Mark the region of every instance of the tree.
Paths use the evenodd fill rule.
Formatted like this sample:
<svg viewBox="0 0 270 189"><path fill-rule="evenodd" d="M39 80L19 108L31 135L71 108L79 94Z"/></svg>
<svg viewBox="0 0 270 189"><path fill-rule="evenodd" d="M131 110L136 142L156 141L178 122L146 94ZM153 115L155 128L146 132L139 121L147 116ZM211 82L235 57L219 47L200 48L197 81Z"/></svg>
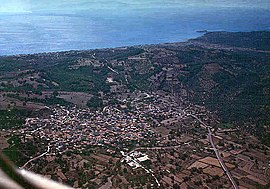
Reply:
<svg viewBox="0 0 270 189"><path fill-rule="evenodd" d="M53 93L53 97L55 97L59 95L58 91L54 91Z"/></svg>
<svg viewBox="0 0 270 189"><path fill-rule="evenodd" d="M220 146L224 146L224 143L220 140L219 139L218 145Z"/></svg>
<svg viewBox="0 0 270 189"><path fill-rule="evenodd" d="M94 96L87 102L87 106L90 108L97 109L102 107L103 105L103 103L102 98L101 100L98 96Z"/></svg>
<svg viewBox="0 0 270 189"><path fill-rule="evenodd" d="M180 189L180 186L176 183L174 184L173 185L173 189Z"/></svg>
<svg viewBox="0 0 270 189"><path fill-rule="evenodd" d="M109 164L113 164L113 161L111 157L109 160Z"/></svg>

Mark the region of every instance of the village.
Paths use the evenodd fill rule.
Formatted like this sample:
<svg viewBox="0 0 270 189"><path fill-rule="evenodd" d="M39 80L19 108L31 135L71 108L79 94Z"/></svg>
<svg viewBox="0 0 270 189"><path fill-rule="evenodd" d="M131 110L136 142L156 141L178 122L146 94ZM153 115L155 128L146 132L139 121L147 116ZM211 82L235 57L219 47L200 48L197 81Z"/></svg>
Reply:
<svg viewBox="0 0 270 189"><path fill-rule="evenodd" d="M19 167L76 188L98 188L102 189L131 188L143 189L156 188L190 189L195 188L203 189L208 188L261 189L269 188L270 184L269 101L268 88L262 88L266 83L269 55L269 51L258 45L258 49L252 47L254 37L258 42L270 35L264 32L243 34L216 32L184 43L161 44L82 51L73 51L1 57L2 67L0 79L0 151ZM219 44L208 44L228 35L232 37L224 46L224 41ZM245 44L238 35L249 36L250 43ZM238 42L235 47L236 40L243 42L242 47Z"/></svg>
<svg viewBox="0 0 270 189"><path fill-rule="evenodd" d="M33 141L35 146L39 146L39 151L31 158L22 167L45 175L50 178L66 183L77 188L104 188L108 187L119 188L131 188L135 187L152 188L200 188L216 186L228 188L233 187L234 181L241 188L253 188L254 184L266 185L269 179L270 165L269 159L270 149L259 143L255 137L247 136L239 129L221 128L219 119L203 107L179 101L175 97L163 92L151 93L139 93L129 95L121 104L109 105L95 111L88 108L57 106L47 107L52 113L46 117L39 117L27 118L24 126L19 129L10 130L10 134L20 137L22 143ZM81 176L76 176L75 171L82 171ZM215 155L215 150L219 153L220 157ZM232 176L232 180L228 177L228 173ZM87 175L85 179L82 175Z"/></svg>

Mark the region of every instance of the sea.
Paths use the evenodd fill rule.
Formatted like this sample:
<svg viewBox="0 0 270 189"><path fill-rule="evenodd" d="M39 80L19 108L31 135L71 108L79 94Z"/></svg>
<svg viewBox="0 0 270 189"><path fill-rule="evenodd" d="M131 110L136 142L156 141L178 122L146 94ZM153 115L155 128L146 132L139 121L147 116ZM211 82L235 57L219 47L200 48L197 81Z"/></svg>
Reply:
<svg viewBox="0 0 270 189"><path fill-rule="evenodd" d="M36 12L16 14L0 14L0 55L31 54L35 53L77 50L82 50L128 46L137 45L166 43L187 41L189 39L198 37L204 33L197 32L201 30L214 31L227 31L236 32L241 31L245 32L247 31L270 30L270 11L262 8L193 8L167 8L153 9L149 8L124 11L115 9L113 10L71 12Z"/></svg>

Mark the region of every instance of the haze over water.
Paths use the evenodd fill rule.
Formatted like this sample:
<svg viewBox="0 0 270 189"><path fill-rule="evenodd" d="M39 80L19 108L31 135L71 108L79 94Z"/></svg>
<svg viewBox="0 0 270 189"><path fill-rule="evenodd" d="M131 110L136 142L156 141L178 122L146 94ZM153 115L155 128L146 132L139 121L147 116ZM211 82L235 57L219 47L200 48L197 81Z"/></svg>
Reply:
<svg viewBox="0 0 270 189"><path fill-rule="evenodd" d="M21 9L9 5L9 9L0 8L0 55L25 54L43 52L74 50L80 50L146 44L152 44L185 41L188 39L197 37L203 34L197 32L197 30L221 31L244 31L269 30L270 26L270 12L268 7L249 6L233 7L221 6L217 7L207 6L168 6L134 6L130 8L124 8L124 5L118 5L112 8L91 7L85 10L77 6L74 10L65 7L59 11L52 9L44 10L39 7L31 8L27 6L20 6ZM19 0L14 2L18 4Z"/></svg>

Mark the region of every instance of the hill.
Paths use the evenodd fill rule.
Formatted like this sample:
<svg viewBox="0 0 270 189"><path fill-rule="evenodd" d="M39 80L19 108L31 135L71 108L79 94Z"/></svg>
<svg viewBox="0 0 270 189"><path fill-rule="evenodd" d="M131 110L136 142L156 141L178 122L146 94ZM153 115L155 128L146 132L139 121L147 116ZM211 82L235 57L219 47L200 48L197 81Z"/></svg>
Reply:
<svg viewBox="0 0 270 189"><path fill-rule="evenodd" d="M209 32L205 34L205 35L194 40L195 41L205 43L215 44L224 45L230 47L234 47L251 48L259 50L264 50L268 51L270 50L269 43L270 42L269 31L262 31L258 32L254 31L255 32L234 32L236 33L228 32Z"/></svg>
<svg viewBox="0 0 270 189"><path fill-rule="evenodd" d="M0 57L0 89L1 93L0 108L4 109L13 106L31 109L39 109L46 105L61 104L66 105L73 103L83 106L87 105L92 95L96 99L100 99L107 95L115 99L110 102L121 99L121 95L126 94L131 95L133 90L152 91L162 90L173 94L183 101L188 101L195 104L205 105L208 109L215 112L222 118L222 122L239 124L246 123L251 123L257 126L249 128L252 132L256 131L262 135L263 126L269 126L270 102L270 80L269 76L270 70L270 32L262 31L260 32L235 33L225 32L214 32L208 33L203 36L185 43L178 43L129 47L83 51L72 51L57 53L45 53L29 55L23 55Z"/></svg>

